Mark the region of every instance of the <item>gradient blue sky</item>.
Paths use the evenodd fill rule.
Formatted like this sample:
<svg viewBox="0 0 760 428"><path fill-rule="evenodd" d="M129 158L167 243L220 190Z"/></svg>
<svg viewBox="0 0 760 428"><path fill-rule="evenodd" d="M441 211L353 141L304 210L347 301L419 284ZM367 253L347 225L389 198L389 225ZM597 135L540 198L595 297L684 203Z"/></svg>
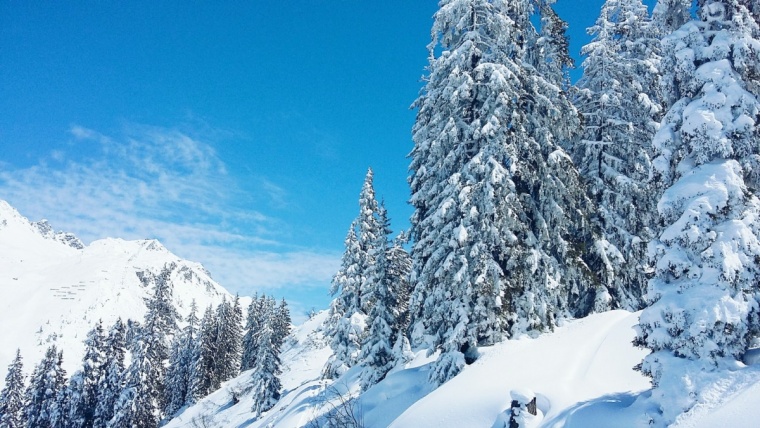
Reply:
<svg viewBox="0 0 760 428"><path fill-rule="evenodd" d="M157 238L179 256L203 263L223 286L242 294L265 292L289 299L297 316L310 307L326 308L328 283L338 265L346 230L357 212L357 198L367 167L374 168L377 194L385 200L396 231L408 226L407 154L412 148L410 133L415 113L409 109L421 87L436 0L308 0L217 2L161 1L85 1L69 2L0 0L0 195L32 220L48 218L55 228L74 232L86 242L108 236L130 239ZM596 19L602 0L559 0L557 10L571 25L571 49L575 55L588 40L584 30Z"/></svg>

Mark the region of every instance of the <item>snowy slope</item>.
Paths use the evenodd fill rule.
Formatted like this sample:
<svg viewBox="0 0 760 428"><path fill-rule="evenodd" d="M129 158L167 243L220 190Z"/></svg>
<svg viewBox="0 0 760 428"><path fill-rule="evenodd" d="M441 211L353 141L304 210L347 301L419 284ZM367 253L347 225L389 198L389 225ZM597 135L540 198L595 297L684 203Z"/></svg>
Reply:
<svg viewBox="0 0 760 428"><path fill-rule="evenodd" d="M321 330L321 323L327 314L322 313L295 330L283 354L283 396L278 404L260 418L251 413L252 397L245 392L252 373L247 372L225 384L220 390L183 412L166 426L173 428L196 426L217 427L303 427L341 402L339 397L360 396L355 407L366 427L502 428L508 419L507 412L514 392L531 393L537 397L538 416L532 418L530 426L550 428L631 427L648 428L647 412L652 411L648 401L649 381L633 369L647 352L633 347L631 343L639 313L612 311L569 322L552 333L538 337L507 341L481 350L481 357L452 380L434 390L427 381L428 365L437 355L428 357L421 350L412 362L391 372L383 381L359 396L359 369L354 367L334 383L320 379L320 370L329 357L330 351ZM760 397L760 366L751 366L736 373L713 387L714 402L702 404L678 420L674 428L754 427L760 415L756 405ZM240 400L234 405L233 395Z"/></svg>
<svg viewBox="0 0 760 428"><path fill-rule="evenodd" d="M202 426L228 427L246 426L263 427L267 426L292 427L299 427L307 424L312 415L312 409L326 383L320 379L320 373L331 352L327 340L324 336L321 327L327 317L327 312L323 311L293 330L284 344L281 356L283 373L280 377L283 387L283 397L277 405L260 419L255 419L250 410L252 406L252 397L245 392L250 383L252 371L246 371L236 378L223 384L222 388L181 413L166 425L167 428ZM235 405L231 404L234 394L241 400Z"/></svg>
<svg viewBox="0 0 760 428"><path fill-rule="evenodd" d="M225 297L232 297L222 287L215 283L201 265L180 259L155 240L131 241L110 238L96 241L85 247L71 234L52 232L52 228L45 222L31 223L6 202L0 200L0 370L4 370L13 358L16 348L21 349L26 371L30 371L50 344L55 343L64 351L64 367L71 374L79 365L83 352L82 339L97 320L102 319L107 329L118 317L142 321L145 310L143 299L151 291L140 278L158 274L168 263L174 263L171 277L175 304L181 315L186 314L191 302L195 298L200 311L209 304L218 304Z"/></svg>
<svg viewBox="0 0 760 428"><path fill-rule="evenodd" d="M585 415L576 413L587 405L606 406L614 410L630 404L640 392L649 388L648 381L631 368L641 360L644 352L631 346L638 315L623 311L613 311L570 322L553 333L536 338L507 341L492 347L482 348L482 357L449 382L434 391L427 382L428 363L436 356L426 357L422 350L408 366L394 371L386 379L363 394L358 404L367 427L431 427L442 428L479 427L490 428L498 425L511 401L510 392L515 389L530 389L538 395L539 408L545 416L536 422L545 427L576 426L590 426ZM246 373L226 384L224 388L186 411L167 426L177 428L201 421L207 426L282 427L288 428L301 427L339 402L336 395L348 390L358 394L358 368L353 368L333 384L319 379L319 370L329 356L329 350L320 330L321 315L298 328L283 357L285 393L277 406L258 420L250 413L251 399L244 392L251 373ZM234 406L231 399L233 390L241 394L239 403Z"/></svg>

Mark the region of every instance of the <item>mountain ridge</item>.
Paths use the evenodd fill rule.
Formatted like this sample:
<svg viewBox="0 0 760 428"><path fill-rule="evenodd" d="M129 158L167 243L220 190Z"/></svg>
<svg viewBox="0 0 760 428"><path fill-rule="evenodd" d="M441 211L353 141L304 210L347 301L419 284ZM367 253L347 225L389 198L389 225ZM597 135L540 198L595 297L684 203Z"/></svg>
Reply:
<svg viewBox="0 0 760 428"><path fill-rule="evenodd" d="M129 241L118 238L103 238L84 245L73 233L56 231L46 220L35 222L28 220L7 202L0 199L0 337L5 346L0 347L0 367L6 367L15 355L16 347L21 350L27 373L37 363L48 346L55 344L64 351L64 368L71 374L77 369L84 351L82 340L99 319L107 327L120 318L141 321L145 312L144 299L150 291L147 279L150 275L157 275L164 269L170 269L174 304L181 316L186 315L193 299L201 310L210 304L217 305L224 299L233 299L232 295L212 279L210 274L201 264L185 260L175 255L155 239Z"/></svg>

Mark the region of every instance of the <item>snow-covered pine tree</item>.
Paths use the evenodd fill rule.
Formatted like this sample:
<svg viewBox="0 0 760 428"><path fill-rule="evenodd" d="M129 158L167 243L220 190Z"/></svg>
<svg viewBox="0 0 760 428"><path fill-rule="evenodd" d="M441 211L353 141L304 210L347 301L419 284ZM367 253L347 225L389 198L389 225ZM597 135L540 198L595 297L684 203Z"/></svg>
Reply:
<svg viewBox="0 0 760 428"><path fill-rule="evenodd" d="M254 402L251 411L258 416L272 408L276 404L280 397L281 391L281 383L279 377L281 373L279 352L280 350L273 341L273 337L274 333L272 328L274 312L270 312L270 316L260 328L256 361L256 366L252 373L251 389L250 392L254 398Z"/></svg>
<svg viewBox="0 0 760 428"><path fill-rule="evenodd" d="M5 385L0 393L0 428L22 428L24 425L24 383L23 364L21 354L18 348L16 356L8 368L7 374L5 378Z"/></svg>
<svg viewBox="0 0 760 428"><path fill-rule="evenodd" d="M643 308L647 282L652 270L646 255L647 244L654 234L655 216L654 193L649 185L651 170L651 141L657 129L662 109L658 102L659 86L659 41L655 37L646 6L639 0L607 0L603 5L598 19L588 31L594 38L581 52L588 57L583 63L584 75L577 84L575 104L584 118L583 131L573 148L573 157L588 185L589 196L598 206L598 214L604 240L600 243L608 249L599 253L608 255L600 271L601 280L609 290L609 295L600 294L595 304L597 312L615 307L636 310Z"/></svg>
<svg viewBox="0 0 760 428"><path fill-rule="evenodd" d="M89 428L93 427L95 409L97 405L97 388L104 374L105 355L107 351L102 321L99 320L89 332L85 341L85 354L82 361L82 368L72 375L69 385L68 398L69 402L68 415L70 428Z"/></svg>
<svg viewBox="0 0 760 428"><path fill-rule="evenodd" d="M242 313L239 302L239 297L236 296L234 302L230 303L225 299L217 308L216 321L217 325L216 346L217 351L214 366L215 390L222 383L238 375L240 371L241 352L242 336L243 336Z"/></svg>
<svg viewBox="0 0 760 428"><path fill-rule="evenodd" d="M194 401L192 395L192 388L193 370L199 357L199 350L197 341L199 322L195 300L193 300L190 307L190 311L186 319L186 325L181 334L176 337L172 344L166 376L165 400L166 406L164 410L164 416L171 417L182 407Z"/></svg>
<svg viewBox="0 0 760 428"><path fill-rule="evenodd" d="M569 41L566 33L568 25L554 10L555 0L533 0L540 19L540 31L532 49L527 49L526 56L531 59L531 64L541 76L563 89L567 89L569 85L569 79L568 70L574 67L574 62L569 52Z"/></svg>
<svg viewBox="0 0 760 428"><path fill-rule="evenodd" d="M194 376L192 384L193 396L193 400L201 399L218 388L220 382L215 377L216 370L217 338L218 337L216 316L213 308L210 304L206 309L200 324L198 339L198 353L199 357L193 371Z"/></svg>
<svg viewBox="0 0 760 428"><path fill-rule="evenodd" d="M264 296L262 295L260 299L255 293L247 310L245 329L245 333L242 340L241 371L249 370L255 367L256 361L256 351L257 347L256 340L259 329L263 322Z"/></svg>
<svg viewBox="0 0 760 428"><path fill-rule="evenodd" d="M409 278L412 266L411 257L404 247L408 240L407 236L403 231L394 239L392 244L387 253L387 261L388 267L386 273L389 283L392 287L395 298L394 306L396 313L394 324L390 327L395 334L402 331L405 336L409 323L409 298L411 292Z"/></svg>
<svg viewBox="0 0 760 428"><path fill-rule="evenodd" d="M376 248L380 239L385 242L387 237L380 219L380 208L376 198L373 182L374 175L371 167L367 172L359 198L359 215L352 223L345 241L346 249L343 256L341 268L332 280L331 295L336 296L331 305L330 313L325 329L328 336L332 338L331 345L333 352L323 371L325 378L335 378L357 363L360 353L361 345L367 326L366 319L374 304L374 296L373 287L370 282L371 271L377 267L375 257L378 252ZM388 247L385 243L383 251Z"/></svg>
<svg viewBox="0 0 760 428"><path fill-rule="evenodd" d="M356 234L357 224L355 220L349 229L345 242L345 250L343 255L340 269L333 278L330 293L334 297L330 305L329 317L325 324L326 336L331 338L330 345L333 351L323 371L323 377L334 379L341 375L349 368L354 365L359 355L365 320L365 315L360 311L361 303L360 288L363 280L359 255L361 251Z"/></svg>
<svg viewBox="0 0 760 428"><path fill-rule="evenodd" d="M468 358L474 358L476 346L494 343L510 333L537 332L554 328L556 317L586 315L593 307L593 276L584 259L592 257L595 240L588 222L591 205L585 195L579 174L560 144L571 139L580 121L561 87L550 78L542 76L527 58L526 49L535 46L537 34L530 21L533 8L530 0L445 0L436 14L429 51L429 76L422 94L415 104L418 112L413 134L415 146L411 154L411 202L415 209L412 219L413 269L412 322L415 342L420 345L423 337L432 336L431 348L443 350L429 375L433 383L442 383L460 371Z"/></svg>
<svg viewBox="0 0 760 428"><path fill-rule="evenodd" d="M170 284L170 276L176 266L172 263L165 266L159 275L154 278L153 295L146 299L147 314L135 340L131 363L125 375L125 386L121 393L114 409L114 415L107 425L110 428L139 428L156 427L162 417L162 411L165 407L165 364L169 357L169 344L172 336L177 329L177 313L172 303L172 290Z"/></svg>
<svg viewBox="0 0 760 428"><path fill-rule="evenodd" d="M41 361L35 368L31 376L25 394L24 420L27 428L47 427L52 426L57 406L56 401L60 390L66 388L66 373L62 366L62 352L59 352L55 345L51 345L46 351L45 355Z"/></svg>
<svg viewBox="0 0 760 428"><path fill-rule="evenodd" d="M161 418L160 412L161 386L162 368L158 367L152 360L150 346L147 342L138 341L132 353L132 360L125 374L125 385L113 408L113 418L105 425L109 428L153 428L157 427Z"/></svg>
<svg viewBox="0 0 760 428"><path fill-rule="evenodd" d="M658 0L652 12L653 29L655 29L660 37L665 37L692 19L690 12L694 0Z"/></svg>
<svg viewBox="0 0 760 428"><path fill-rule="evenodd" d="M414 354L411 349L411 345L406 335L403 331L399 331L396 336L392 350L394 363L398 365L403 365L409 362L414 358Z"/></svg>
<svg viewBox="0 0 760 428"><path fill-rule="evenodd" d="M378 215L379 207L374 188L374 173L370 167L366 174L365 178L359 198L359 214L357 218L358 230L358 243L360 251L358 255L359 265L359 271L361 274L362 282L359 288L360 293L360 311L366 315L371 311L371 308L374 303L371 288L367 284L369 272L375 264L374 256L375 252L374 247L378 241L378 237L383 233Z"/></svg>
<svg viewBox="0 0 760 428"><path fill-rule="evenodd" d="M286 338L289 334L291 329L292 320L290 315L290 311L286 302L283 298L278 306L274 310L274 316L272 319L272 340L277 349L281 349L284 344Z"/></svg>
<svg viewBox="0 0 760 428"><path fill-rule="evenodd" d="M373 303L367 318L368 329L361 345L361 352L358 362L363 365L361 376L361 389L365 390L383 379L387 373L394 365L392 349L395 334L391 327L396 325L399 314L397 308L397 298L389 273L388 248L388 236L390 232L389 222L385 208L382 204L378 208L378 232L375 237L375 241L369 248L369 255L373 262L368 268L365 284L365 294Z"/></svg>
<svg viewBox="0 0 760 428"><path fill-rule="evenodd" d="M746 184L753 173L751 163L760 150L758 143L760 108L757 96L746 90L748 80L758 78L758 51L746 47L760 45L758 26L741 0L704 0L697 4L698 18L687 23L663 40L664 57L671 87L678 99L667 112L653 141L657 157L653 160L658 188L665 189L658 202L659 221L664 227L657 240L649 245L656 262L655 276L649 283L650 306L641 313L637 343L653 351L642 362L641 371L651 377L653 385L652 397L663 413L653 417L663 424L671 423L676 416L692 407L708 383L718 380L723 370L734 370L750 342L760 331L758 316L758 285L760 281L760 199Z"/></svg>
<svg viewBox="0 0 760 428"><path fill-rule="evenodd" d="M114 408L124 386L123 382L125 368L124 363L126 352L126 326L119 317L110 330L108 336L105 341L105 356L103 366L103 374L97 386L96 404L94 415L93 428L105 428L108 422L112 419Z"/></svg>
<svg viewBox="0 0 760 428"><path fill-rule="evenodd" d="M70 411L71 407L70 396L72 390L70 381L69 386L65 386L59 389L57 393L54 405L51 411L51 423L50 428L69 428L72 426L72 422L70 418Z"/></svg>

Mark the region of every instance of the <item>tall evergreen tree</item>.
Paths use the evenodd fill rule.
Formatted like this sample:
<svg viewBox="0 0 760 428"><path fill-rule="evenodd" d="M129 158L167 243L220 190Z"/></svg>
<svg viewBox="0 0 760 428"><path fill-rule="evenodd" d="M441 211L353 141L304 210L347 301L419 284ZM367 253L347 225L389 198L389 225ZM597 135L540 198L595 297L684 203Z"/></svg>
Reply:
<svg viewBox="0 0 760 428"><path fill-rule="evenodd" d="M573 148L573 156L588 185L589 196L599 207L598 213L606 246L611 245L601 271L601 279L610 292L607 296L600 295L596 302L596 311L612 308L639 309L643 307L647 281L652 269L647 261L646 248L654 233L655 218L654 193L649 183L651 172L651 141L657 129L662 109L659 103L659 42L651 25L646 6L639 0L607 0L603 5L598 20L587 32L595 38L581 50L587 57L583 64L584 73L577 85L576 104L584 119L582 135Z"/></svg>
<svg viewBox="0 0 760 428"><path fill-rule="evenodd" d="M280 350L273 341L272 317L269 317L265 323L261 327L258 342L257 364L252 374L251 391L254 398L254 403L252 408L253 414L260 415L273 407L279 399L281 394L281 383L279 377L281 373L279 352Z"/></svg>
<svg viewBox="0 0 760 428"><path fill-rule="evenodd" d="M85 353L82 368L72 376L69 385L69 406L68 410L70 428L89 428L93 426L95 410L97 403L97 388L103 376L106 350L102 321L98 321L94 328L89 332L85 341Z"/></svg>
<svg viewBox="0 0 760 428"><path fill-rule="evenodd" d="M8 368L8 372L5 378L5 385L0 393L0 428L22 428L24 425L24 383L23 364L20 350L17 349L16 355L13 361Z"/></svg>
<svg viewBox="0 0 760 428"><path fill-rule="evenodd" d="M552 76L544 77L528 59L527 49L536 45L537 34L530 21L533 8L529 0L445 0L436 14L429 51L429 78L421 96L414 105L419 110L413 132L415 146L411 154L410 181L412 193L413 281L412 312L416 342L426 333L434 338L431 346L443 351L430 373L432 382L442 383L460 371L476 346L493 343L510 334L552 329L558 317L584 315L594 308L590 303L598 291L586 260L593 260L596 237L591 232L588 221L591 204L585 196L579 174L560 144L571 139L580 122L574 109Z"/></svg>
<svg viewBox="0 0 760 428"><path fill-rule="evenodd" d="M686 23L691 20L690 11L694 0L658 0L653 10L652 17L654 24L653 28L657 30L660 37L664 37L676 30Z"/></svg>
<svg viewBox="0 0 760 428"><path fill-rule="evenodd" d="M527 50L526 55L532 60L531 64L541 76L563 89L567 89L569 85L568 70L574 67L574 61L569 52L569 41L566 34L568 25L556 12L554 8L555 0L534 0L534 6L538 13L540 22L540 32L532 47Z"/></svg>
<svg viewBox="0 0 760 428"><path fill-rule="evenodd" d="M105 342L105 358L103 364L103 374L97 386L96 405L94 415L93 428L104 428L113 416L114 408L124 386L124 361L126 353L126 326L119 317L111 328Z"/></svg>
<svg viewBox="0 0 760 428"><path fill-rule="evenodd" d="M199 348L198 353L199 357L193 372L194 374L192 385L193 395L193 400L197 400L204 397L218 388L220 382L215 377L216 372L217 340L218 336L216 316L212 306L208 305L200 324L198 339L198 344Z"/></svg>
<svg viewBox="0 0 760 428"><path fill-rule="evenodd" d="M68 428L73 425L70 412L71 406L71 401L70 397L72 391L71 387L72 383L70 381L68 386L61 387L57 392L54 404L51 410L50 427L53 428ZM76 383L81 382L81 378L79 379L72 379Z"/></svg>
<svg viewBox="0 0 760 428"><path fill-rule="evenodd" d="M257 347L256 340L260 327L264 321L263 316L265 301L263 294L260 299L255 293L247 310L245 332L242 341L241 371L249 370L255 367L256 363L256 353Z"/></svg>
<svg viewBox="0 0 760 428"><path fill-rule="evenodd" d="M216 322L216 327L217 331L216 336L216 346L217 352L214 367L215 389L217 389L221 383L233 378L239 374L240 370L242 334L242 312L239 303L239 299L237 295L233 304L225 300L217 307Z"/></svg>
<svg viewBox="0 0 760 428"><path fill-rule="evenodd" d="M138 341L132 355L132 360L125 374L125 386L115 404L113 412L114 416L107 424L107 428L153 428L157 427L161 418L160 411L160 402L162 390L162 368L156 364L154 352L151 348L151 344L147 341Z"/></svg>
<svg viewBox="0 0 760 428"><path fill-rule="evenodd" d="M341 268L332 281L331 294L336 296L331 305L330 316L326 324L326 331L331 340L332 355L322 372L326 378L335 378L357 363L360 355L361 343L366 333L366 320L375 303L374 282L377 275L372 272L378 268L376 257L387 249L387 225L381 223L386 220L381 219L381 209L377 201L373 183L374 175L371 167L366 174L359 198L359 214L352 224L345 241L346 249L343 256ZM382 248L377 247L382 242Z"/></svg>
<svg viewBox="0 0 760 428"><path fill-rule="evenodd" d="M359 310L365 315L369 313L373 304L373 294L370 287L366 284L369 279L369 272L375 264L374 256L376 252L374 247L383 233L378 214L379 212L379 207L374 188L374 173L370 167L366 174L365 178L359 198L359 214L357 218L358 230L357 234L359 250L358 256L359 268L361 275L361 283L359 287L360 303Z"/></svg>
<svg viewBox="0 0 760 428"><path fill-rule="evenodd" d="M398 333L405 327L406 305L404 300L408 299L408 283L406 276L409 267L408 258L402 248L400 250L397 241L391 249L387 238L391 233L386 211L383 205L380 205L378 211L379 232L371 249L371 256L374 261L367 274L366 288L370 291L373 304L367 318L368 330L362 342L359 361L363 366L361 377L362 389L366 389L383 379L396 363L393 347Z"/></svg>
<svg viewBox="0 0 760 428"><path fill-rule="evenodd" d="M25 396L26 405L24 408L24 418L27 428L32 428L48 426L52 426L52 417L56 404L56 398L60 389L65 387L65 372L60 373L58 367L59 355L58 350L55 345L51 345L45 352L45 355L37 366L36 365L29 380L29 384L26 389ZM64 378L63 382L60 381Z"/></svg>
<svg viewBox="0 0 760 428"><path fill-rule="evenodd" d="M273 333L272 340L275 346L280 350L284 344L286 338L289 334L291 329L292 320L290 315L290 311L286 302L283 298L279 305L274 310L274 316L272 320L272 327Z"/></svg>
<svg viewBox="0 0 760 428"><path fill-rule="evenodd" d="M409 300L411 291L410 286L409 277L412 267L411 257L404 247L408 241L406 233L401 232L394 240L387 253L387 259L388 267L386 273L388 281L392 288L395 301L393 303L396 313L394 323L391 327L395 335L398 332L406 332L409 325Z"/></svg>
<svg viewBox="0 0 760 428"><path fill-rule="evenodd" d="M345 242L345 250L343 255L340 269L333 278L330 293L334 298L331 303L328 319L325 326L326 336L331 338L330 345L333 352L323 371L324 378L336 378L344 373L347 369L355 364L359 354L363 332L363 320L364 314L360 312L361 302L361 286L363 278L359 256L361 251L356 233L357 222L355 220L349 229Z"/></svg>
<svg viewBox="0 0 760 428"><path fill-rule="evenodd" d="M193 402L192 388L193 370L199 357L199 349L197 341L199 322L195 300L191 304L190 311L186 319L186 324L181 335L177 336L172 344L166 378L166 393L164 414L169 418L185 405Z"/></svg>
<svg viewBox="0 0 760 428"><path fill-rule="evenodd" d="M659 403L668 402L655 417L665 424L672 422L678 414L691 408L717 369L736 366L751 340L760 333L757 298L760 279L760 201L752 187L753 161L758 155L760 105L756 95L747 90L747 82L758 78L758 52L745 47L760 45L758 27L743 2L736 0L704 0L697 3L698 18L687 23L663 40L666 77L677 100L668 111L654 140L656 155L654 161L656 186L664 190L658 202L659 221L664 227L657 239L650 244L650 252L656 260L655 276L649 283L650 306L641 313L637 342L653 351L644 359L641 370L652 378L654 400Z"/></svg>
<svg viewBox="0 0 760 428"><path fill-rule="evenodd" d="M378 213L378 231L373 244L370 248L370 255L373 260L373 265L368 268L366 286L367 294L373 303L367 318L368 324L368 331L362 342L359 362L364 366L361 377L361 384L363 391L383 379L385 375L393 366L392 351L393 332L391 328L396 322L395 297L388 273L388 246L387 237L390 233L389 224L385 208L380 205Z"/></svg>
<svg viewBox="0 0 760 428"><path fill-rule="evenodd" d="M133 428L155 427L162 418L162 411L165 407L165 364L169 357L169 343L173 334L177 329L177 313L172 303L172 289L170 283L171 274L176 266L172 263L165 266L155 279L152 297L146 299L147 312L143 323L136 338L130 365L125 376L125 386L116 404L113 417L108 424L108 428Z"/></svg>
<svg viewBox="0 0 760 428"><path fill-rule="evenodd" d="M51 427L57 415L57 402L59 391L66 388L66 373L62 366L63 357L54 344L47 349L42 361L35 368L30 378L30 382L25 393L26 405L24 409L24 418L27 428Z"/></svg>

